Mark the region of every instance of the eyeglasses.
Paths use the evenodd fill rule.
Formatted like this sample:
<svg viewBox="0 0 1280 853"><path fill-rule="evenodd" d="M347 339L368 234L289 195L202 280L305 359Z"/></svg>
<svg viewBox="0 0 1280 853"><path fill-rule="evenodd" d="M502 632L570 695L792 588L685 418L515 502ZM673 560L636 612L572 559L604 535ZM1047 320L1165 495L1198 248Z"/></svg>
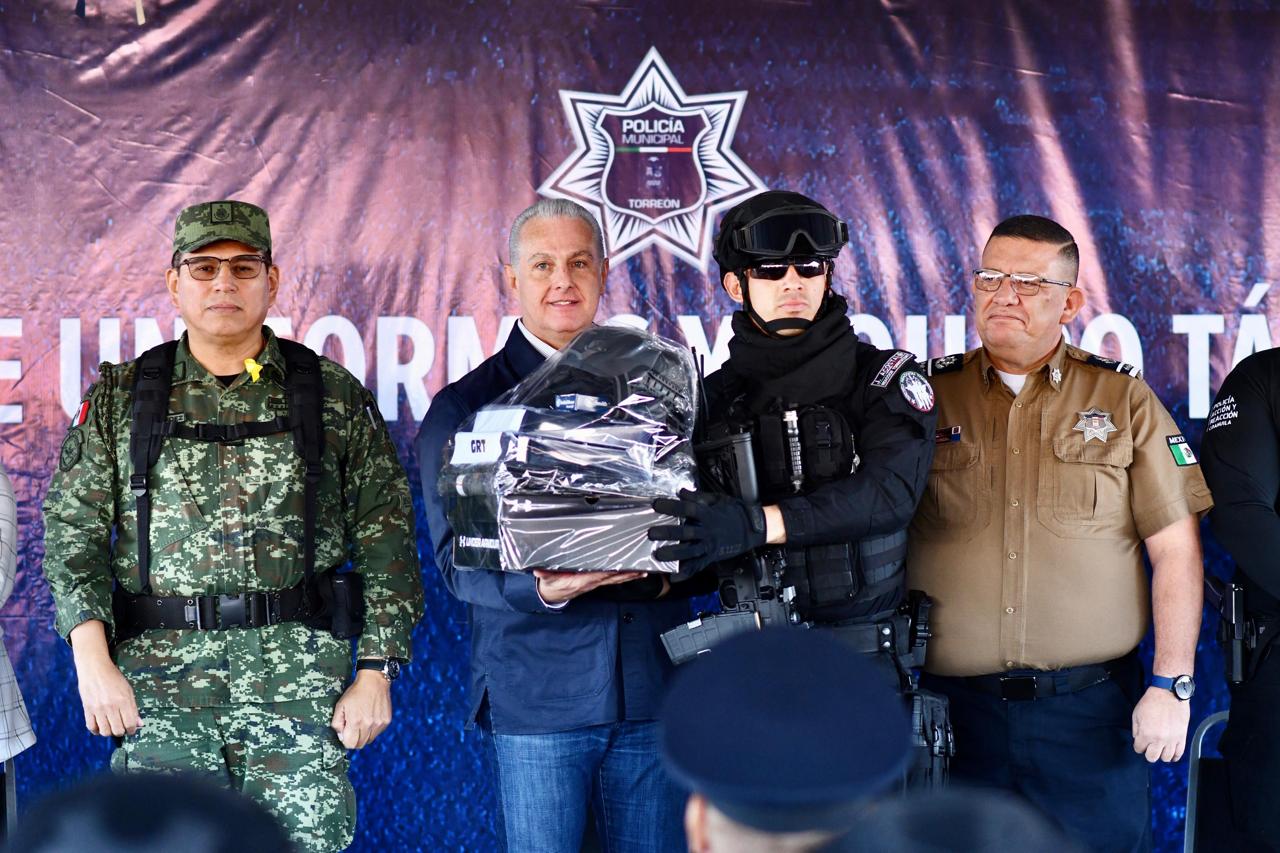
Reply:
<svg viewBox="0 0 1280 853"><path fill-rule="evenodd" d="M246 280L258 277L263 271L265 264L265 258L258 255L239 255L228 259L209 256L201 256L185 259L178 264L177 268L186 265L192 278L199 281L211 281L218 275L222 263L227 263L234 278Z"/></svg>
<svg viewBox="0 0 1280 853"><path fill-rule="evenodd" d="M1042 284L1051 284L1070 288L1076 286L1071 282L1049 279L1032 273L1005 273L997 270L987 269L978 269L973 272L973 285L975 289L987 292L994 292L999 290L1005 278L1009 278L1014 292L1020 296L1034 296L1039 293Z"/></svg>
<svg viewBox="0 0 1280 853"><path fill-rule="evenodd" d="M788 262L774 262L759 264L747 269L749 277L759 279L777 281L785 277L789 269L794 268L798 276L805 279L816 278L827 274L832 269L832 262L825 259L811 259Z"/></svg>

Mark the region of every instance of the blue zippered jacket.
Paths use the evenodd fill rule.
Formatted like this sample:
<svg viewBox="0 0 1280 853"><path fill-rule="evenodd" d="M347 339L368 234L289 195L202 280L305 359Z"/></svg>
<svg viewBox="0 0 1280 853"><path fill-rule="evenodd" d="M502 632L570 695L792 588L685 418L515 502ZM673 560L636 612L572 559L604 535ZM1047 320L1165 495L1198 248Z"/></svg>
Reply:
<svg viewBox="0 0 1280 853"><path fill-rule="evenodd" d="M456 569L452 560L453 533L446 515L447 505L436 489L446 443L467 417L518 383L545 360L515 326L501 350L458 381L446 386L434 398L414 443L421 472L428 525L435 561L451 594L469 604L472 638L468 728L486 717L494 732L505 734L551 733L626 720L655 720L664 683L672 668L658 638L661 632L691 618L687 599L632 603L578 598L559 610L545 605L537 593L533 575Z"/></svg>

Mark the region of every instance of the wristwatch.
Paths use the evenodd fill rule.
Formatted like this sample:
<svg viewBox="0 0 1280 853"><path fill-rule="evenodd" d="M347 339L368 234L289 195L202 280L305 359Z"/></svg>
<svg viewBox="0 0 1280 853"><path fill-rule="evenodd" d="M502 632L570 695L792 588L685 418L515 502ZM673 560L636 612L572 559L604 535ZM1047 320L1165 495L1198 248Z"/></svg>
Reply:
<svg viewBox="0 0 1280 853"><path fill-rule="evenodd" d="M378 670L388 682L393 682L399 677L401 669L400 661L395 658L369 658L357 660L356 670Z"/></svg>
<svg viewBox="0 0 1280 853"><path fill-rule="evenodd" d="M1194 679L1191 675L1185 674L1174 677L1167 677L1152 675L1150 681L1151 686L1171 691L1178 699L1184 701L1188 700L1194 695L1195 689Z"/></svg>

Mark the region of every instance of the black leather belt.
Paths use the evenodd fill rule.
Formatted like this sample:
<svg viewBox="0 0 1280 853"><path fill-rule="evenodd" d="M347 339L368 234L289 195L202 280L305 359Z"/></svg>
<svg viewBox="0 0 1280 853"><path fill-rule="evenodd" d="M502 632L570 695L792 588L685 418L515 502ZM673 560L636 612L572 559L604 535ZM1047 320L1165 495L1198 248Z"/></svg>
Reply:
<svg viewBox="0 0 1280 853"><path fill-rule="evenodd" d="M1113 678L1126 666L1130 665L1131 655L1103 663L1072 667L1059 670L1030 673L1001 673L979 676L952 678L971 689L999 697L1007 701L1024 701L1074 693Z"/></svg>
<svg viewBox="0 0 1280 853"><path fill-rule="evenodd" d="M842 622L813 622L813 628L832 631L841 641L852 645L857 652L869 654L883 652L890 653L895 652L904 653L910 641L910 618L900 615L895 615L875 621L853 620Z"/></svg>
<svg viewBox="0 0 1280 853"><path fill-rule="evenodd" d="M258 628L285 622L302 621L310 615L305 602L304 583L288 589L225 595L169 596L124 595L117 597L115 619L133 631L151 629L220 630L235 628Z"/></svg>

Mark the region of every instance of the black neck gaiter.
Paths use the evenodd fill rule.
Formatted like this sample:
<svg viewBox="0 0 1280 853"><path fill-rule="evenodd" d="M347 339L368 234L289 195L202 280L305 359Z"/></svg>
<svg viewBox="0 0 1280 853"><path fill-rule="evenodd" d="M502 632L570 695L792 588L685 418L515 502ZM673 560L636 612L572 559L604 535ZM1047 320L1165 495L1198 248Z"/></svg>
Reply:
<svg viewBox="0 0 1280 853"><path fill-rule="evenodd" d="M827 296L819 316L807 330L799 335L783 338L771 338L760 331L742 310L735 312L732 318L733 337L729 343L730 358L726 366L739 376L746 391L747 407L754 412L764 411L777 401L793 404L807 404L846 394L853 383L858 338L846 318L847 302L842 297L833 293Z"/></svg>

